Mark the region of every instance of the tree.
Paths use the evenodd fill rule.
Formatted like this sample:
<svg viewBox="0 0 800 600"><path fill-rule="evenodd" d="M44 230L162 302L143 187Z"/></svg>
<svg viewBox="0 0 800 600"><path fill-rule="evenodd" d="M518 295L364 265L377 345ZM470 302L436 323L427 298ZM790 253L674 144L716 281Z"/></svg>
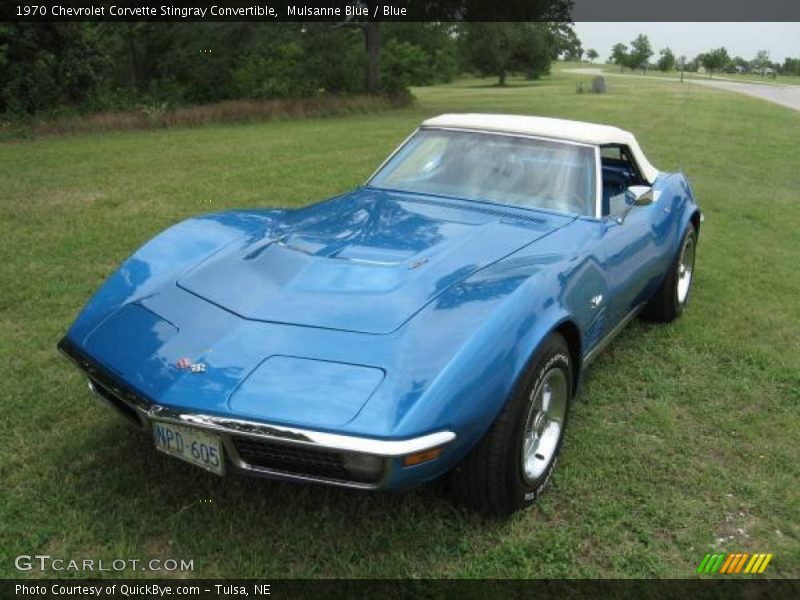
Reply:
<svg viewBox="0 0 800 600"><path fill-rule="evenodd" d="M466 62L483 76L492 75L498 77L498 86L504 86L508 73L514 66L514 50L515 42L514 38L517 34L517 23L498 23L476 22L465 24L465 33L463 40L465 50Z"/></svg>
<svg viewBox="0 0 800 600"><path fill-rule="evenodd" d="M557 57L557 38L560 33L559 28L553 28L545 23L524 23L522 27L520 45L517 51L517 59L519 67L524 70L527 79L537 79L542 75L549 74L551 62Z"/></svg>
<svg viewBox="0 0 800 600"><path fill-rule="evenodd" d="M794 58L786 57L783 64L781 68L781 72L785 75L800 75L800 58Z"/></svg>
<svg viewBox="0 0 800 600"><path fill-rule="evenodd" d="M723 47L713 49L699 57L700 60L709 73L709 77L711 77L713 72L724 68L729 63L730 59L727 50Z"/></svg>
<svg viewBox="0 0 800 600"><path fill-rule="evenodd" d="M383 43L385 47L394 42L411 44L423 52L426 58L427 70L415 70L410 80L410 85L429 85L439 82L450 82L458 73L458 47L455 34L456 26L451 23L439 23L435 22L421 23L397 22L388 22L383 24Z"/></svg>
<svg viewBox="0 0 800 600"><path fill-rule="evenodd" d="M640 68L645 74L649 64L649 58L652 56L653 52L649 39L646 35L640 33L631 43L631 50L629 54L629 61L628 66L633 69Z"/></svg>
<svg viewBox="0 0 800 600"><path fill-rule="evenodd" d="M543 23L522 23L470 22L463 25L460 41L465 64L484 76L497 76L499 86L504 86L509 73L516 70L525 72L528 78L535 78L549 71L550 62L554 57L554 50L561 43L555 40L560 34L560 30Z"/></svg>
<svg viewBox="0 0 800 600"><path fill-rule="evenodd" d="M422 16L435 9L437 20L446 21L467 20L473 22L485 22L497 15L496 6L489 4L484 4L467 0L449 0L438 3L432 3L428 0L412 0L406 4L411 5L410 12ZM537 0L533 2L525 0L505 7L507 15L513 16L519 24L539 22L543 23L568 21L571 5L571 0ZM368 58L367 63L367 90L371 92L377 91L380 87L381 23L371 17L362 24ZM376 7L381 6L377 0L355 0L357 5L368 8L369 15L374 15ZM498 49L511 42L502 35L497 44ZM336 0L339 5L350 4L354 0ZM500 55L507 54L505 50L500 50ZM500 78L505 82L505 74ZM507 32L513 35L518 32ZM510 25L508 22L501 25Z"/></svg>
<svg viewBox="0 0 800 600"><path fill-rule="evenodd" d="M659 59L657 63L659 70L666 72L671 70L675 68L676 61L675 57L673 53L669 47L661 49Z"/></svg>
<svg viewBox="0 0 800 600"><path fill-rule="evenodd" d="M49 110L63 106L73 107L85 103L101 84L110 64L103 51L99 25L95 23L65 23L43 22L39 23L7 23L0 25L0 48L2 52L0 63L0 112L19 113L32 113Z"/></svg>
<svg viewBox="0 0 800 600"><path fill-rule="evenodd" d="M771 66L771 62L769 56L769 52L766 50L759 50L756 55L750 62L750 66L752 71L762 74L764 73L765 69Z"/></svg>
<svg viewBox="0 0 800 600"><path fill-rule="evenodd" d="M565 51L564 59L567 61L580 62L582 58L584 52L581 46L579 41L576 43L568 45Z"/></svg>
<svg viewBox="0 0 800 600"><path fill-rule="evenodd" d="M612 47L612 51L610 59L613 63L620 66L620 73L623 69L629 62L628 53L628 49L626 45L622 43L617 43Z"/></svg>
<svg viewBox="0 0 800 600"><path fill-rule="evenodd" d="M734 72L743 73L748 71L750 67L749 62L740 56L735 56L730 60L729 65L729 71Z"/></svg>
<svg viewBox="0 0 800 600"><path fill-rule="evenodd" d="M563 21L559 22L538 23L537 25L541 31L545 32L550 55L553 60L563 56L565 58L569 55L575 53L577 48L581 46L581 42L576 33L572 23Z"/></svg>
<svg viewBox="0 0 800 600"><path fill-rule="evenodd" d="M402 42L392 38L384 46L382 50L381 77L384 89L391 94L396 94L419 82L429 83L432 78L428 58L425 53L420 47L409 42Z"/></svg>
<svg viewBox="0 0 800 600"><path fill-rule="evenodd" d="M306 75L316 89L328 93L335 94L364 92L366 85L367 56L364 51L363 34L360 28L331 26L331 23L304 23L304 31L302 35Z"/></svg>
<svg viewBox="0 0 800 600"><path fill-rule="evenodd" d="M684 55L680 55L677 60L676 66L680 71L680 81L683 82L684 80L684 72L687 68L687 57Z"/></svg>
<svg viewBox="0 0 800 600"><path fill-rule="evenodd" d="M598 52L594 49L590 49L586 51L586 55L590 62L594 62L598 57L599 56Z"/></svg>
<svg viewBox="0 0 800 600"><path fill-rule="evenodd" d="M367 91L373 93L378 91L380 87L380 65L381 33L380 22L374 20L370 20L362 26L365 34L365 42L367 54ZM367 3L368 7L371 4Z"/></svg>

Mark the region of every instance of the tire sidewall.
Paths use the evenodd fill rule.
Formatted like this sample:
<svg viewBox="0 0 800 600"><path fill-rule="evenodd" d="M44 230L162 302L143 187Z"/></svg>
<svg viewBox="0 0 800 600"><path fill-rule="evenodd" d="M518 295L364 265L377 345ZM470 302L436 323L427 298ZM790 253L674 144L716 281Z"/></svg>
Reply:
<svg viewBox="0 0 800 600"><path fill-rule="evenodd" d="M684 313L687 309L691 300L694 283L694 272L696 259L697 239L693 225L690 222L681 240L678 253L673 268L673 280L672 293L675 310L675 314L678 316ZM692 261L692 277L688 291L685 300L681 303L678 297L679 273L681 261L686 243L689 237L693 238L694 250Z"/></svg>
<svg viewBox="0 0 800 600"><path fill-rule="evenodd" d="M508 491L514 508L522 508L532 505L546 488L557 464L565 433L572 397L572 360L566 343L561 336L553 336L547 340L526 372L525 378L518 389L515 400L518 404L515 411L515 425L512 436L507 461ZM556 449L550 463L540 477L529 483L523 475L521 461L525 423L533 398L533 392L541 385L546 374L553 368L563 369L567 383L567 398L565 415Z"/></svg>

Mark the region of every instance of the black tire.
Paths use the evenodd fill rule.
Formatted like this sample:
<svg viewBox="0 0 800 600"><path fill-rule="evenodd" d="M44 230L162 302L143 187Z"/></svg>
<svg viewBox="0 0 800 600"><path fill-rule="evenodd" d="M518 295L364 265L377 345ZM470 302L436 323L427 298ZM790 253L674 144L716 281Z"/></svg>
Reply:
<svg viewBox="0 0 800 600"><path fill-rule="evenodd" d="M673 321L683 314L687 308L691 297L691 290L694 277L694 267L697 243L697 235L694 227L690 222L681 241L678 252L666 276L657 290L644 309L642 317L647 320L665 323ZM685 271L684 258L687 252L687 248L691 249L690 269L689 273L688 286L685 293L681 293L680 283Z"/></svg>
<svg viewBox="0 0 800 600"><path fill-rule="evenodd" d="M477 511L502 516L527 507L534 503L546 487L557 462L558 454L561 448L572 396L572 364L568 346L561 334L553 333L542 343L515 387L511 397L487 433L458 467L450 475L451 490L461 501ZM549 435L547 450L549 461L538 460L539 455L534 448L530 461L523 463L525 432L530 419L544 412L537 408L543 400L542 390L548 390L550 400L554 397L556 387L560 395L562 379L565 384L562 416L555 446L551 446L555 435ZM523 464L535 466L538 473L531 477ZM557 421L546 418L545 430ZM539 422L534 418L533 425Z"/></svg>

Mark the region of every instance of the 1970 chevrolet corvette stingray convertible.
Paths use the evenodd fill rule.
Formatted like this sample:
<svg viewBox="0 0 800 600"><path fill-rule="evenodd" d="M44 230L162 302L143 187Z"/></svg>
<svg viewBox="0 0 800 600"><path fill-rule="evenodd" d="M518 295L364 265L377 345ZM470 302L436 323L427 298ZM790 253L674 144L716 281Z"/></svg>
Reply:
<svg viewBox="0 0 800 600"><path fill-rule="evenodd" d="M679 317L689 302L701 215L684 174L660 172L649 163L632 134L614 127L530 116L456 114L427 119L360 189L299 210L240 210L199 216L170 227L135 252L93 296L58 346L87 374L91 390L151 436L157 449L217 474L236 471L283 479L367 489L403 489L449 473L454 489L470 506L503 515L531 504L549 481L561 446L570 405L587 364L637 313L665 323Z"/></svg>

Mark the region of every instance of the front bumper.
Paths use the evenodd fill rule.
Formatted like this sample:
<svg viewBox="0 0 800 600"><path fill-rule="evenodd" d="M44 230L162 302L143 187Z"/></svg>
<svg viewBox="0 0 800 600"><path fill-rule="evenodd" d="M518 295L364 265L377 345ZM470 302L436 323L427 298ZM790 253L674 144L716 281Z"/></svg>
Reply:
<svg viewBox="0 0 800 600"><path fill-rule="evenodd" d="M89 389L138 428L150 432L154 422L160 421L205 430L219 435L229 464L233 469L247 473L272 478L371 490L393 488L394 473L399 469L419 469L419 466L404 467L404 459L447 446L457 437L452 431L440 431L404 440L388 440L337 434L175 409L161 405L141 394L95 361L65 336L58 344L59 350L79 367L89 377ZM368 471L351 466L366 463L371 465ZM428 473L428 469L422 469L420 474Z"/></svg>

